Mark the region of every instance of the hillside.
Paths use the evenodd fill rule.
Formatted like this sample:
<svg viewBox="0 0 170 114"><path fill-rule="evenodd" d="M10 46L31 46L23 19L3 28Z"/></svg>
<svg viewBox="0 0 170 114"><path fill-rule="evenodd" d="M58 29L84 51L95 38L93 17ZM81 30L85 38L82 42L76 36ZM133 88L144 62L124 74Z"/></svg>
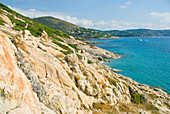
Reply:
<svg viewBox="0 0 170 114"><path fill-rule="evenodd" d="M62 20L52 17L40 17L38 18L34 18L35 21L39 22L48 26L54 29L63 31L64 32L68 34L77 38L86 38L84 39L93 38L111 38L111 35L109 35L98 30L90 29L85 28L81 27L78 26Z"/></svg>
<svg viewBox="0 0 170 114"><path fill-rule="evenodd" d="M130 30L126 30L126 31L134 33L142 34L146 36L170 36L170 30L157 30L143 29L134 29Z"/></svg>
<svg viewBox="0 0 170 114"><path fill-rule="evenodd" d="M45 25L47 25L54 29L64 31L62 32L66 32L74 29L82 28L78 26L71 23L67 22L63 20L48 16L46 17L42 17L34 18L35 21L42 23Z"/></svg>
<svg viewBox="0 0 170 114"><path fill-rule="evenodd" d="M105 59L110 59L119 58L120 56L112 52L87 44L72 37L60 31L50 28L27 17L25 17L12 10L0 3L0 113L3 114L90 114L95 113L99 114L108 113L155 113L168 114L170 111L170 96L160 88L148 86L149 85L140 84L129 78L116 73L114 70L100 63Z"/></svg>
<svg viewBox="0 0 170 114"><path fill-rule="evenodd" d="M140 29L122 30L116 30L102 31L93 29L89 29L81 27L78 26L68 22L64 21L63 20L52 17L40 17L38 18L34 18L34 20L41 23L53 28L53 29L62 31L68 34L77 38L88 38L86 39L93 38L115 38L111 36L122 37L139 37L156 36L170 36L170 30L156 30L144 29Z"/></svg>
<svg viewBox="0 0 170 114"><path fill-rule="evenodd" d="M108 34L112 36L123 37L143 37L148 35L144 35L139 33L129 31L117 30L111 30L109 31L103 31L103 32Z"/></svg>
<svg viewBox="0 0 170 114"><path fill-rule="evenodd" d="M103 32L113 36L124 37L140 37L155 36L170 36L170 30L157 30L143 29L133 29L129 30L117 30L103 31Z"/></svg>

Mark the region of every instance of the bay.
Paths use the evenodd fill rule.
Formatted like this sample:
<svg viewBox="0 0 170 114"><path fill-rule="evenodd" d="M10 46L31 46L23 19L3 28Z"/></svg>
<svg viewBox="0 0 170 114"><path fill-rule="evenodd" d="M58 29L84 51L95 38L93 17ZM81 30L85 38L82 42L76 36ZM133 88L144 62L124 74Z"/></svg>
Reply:
<svg viewBox="0 0 170 114"><path fill-rule="evenodd" d="M117 54L121 55L121 58L117 59L109 59L112 61L102 63L112 68L117 69L123 70L124 71L119 73L123 75L131 78L136 81L140 83L145 84L152 86L158 86L162 88L168 93L170 93L170 37L138 37L134 38L128 37L123 37L119 39L94 39L90 41L92 41L105 42L103 43L94 44L95 46L111 51L115 52Z"/></svg>

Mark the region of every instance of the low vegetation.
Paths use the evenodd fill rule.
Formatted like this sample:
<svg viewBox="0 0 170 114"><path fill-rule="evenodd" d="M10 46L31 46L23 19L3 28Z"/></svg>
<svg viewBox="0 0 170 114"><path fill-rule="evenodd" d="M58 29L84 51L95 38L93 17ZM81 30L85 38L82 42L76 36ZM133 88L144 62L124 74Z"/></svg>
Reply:
<svg viewBox="0 0 170 114"><path fill-rule="evenodd" d="M131 111L128 105L124 104L120 104L119 106L119 110L122 112L131 112Z"/></svg>
<svg viewBox="0 0 170 114"><path fill-rule="evenodd" d="M117 108L116 110L115 106L110 105L102 103L93 103L93 105L94 109L98 109L99 110L100 109L101 111L101 109L106 111L110 111L117 112Z"/></svg>
<svg viewBox="0 0 170 114"><path fill-rule="evenodd" d="M151 103L146 103L146 109L149 110L159 111L159 109Z"/></svg>
<svg viewBox="0 0 170 114"><path fill-rule="evenodd" d="M170 30L157 30L143 29L134 29L130 30L117 30L103 31L103 32L113 36L124 37L140 37L155 36L170 36Z"/></svg>
<svg viewBox="0 0 170 114"><path fill-rule="evenodd" d="M76 45L68 43L69 46L73 48L77 51L78 49L76 46Z"/></svg>
<svg viewBox="0 0 170 114"><path fill-rule="evenodd" d="M147 100L146 99L144 96L144 95L141 94L134 91L133 91L131 87L129 87L129 91L131 96L131 102L135 103L136 104L145 104Z"/></svg>
<svg viewBox="0 0 170 114"><path fill-rule="evenodd" d="M49 36L56 40L63 42L65 42L63 40L57 37Z"/></svg>
<svg viewBox="0 0 170 114"><path fill-rule="evenodd" d="M116 86L117 88L117 81L115 79L108 77L108 80L110 84Z"/></svg>
<svg viewBox="0 0 170 114"><path fill-rule="evenodd" d="M59 30L56 30L51 28L47 26L37 22L30 18L23 16L12 10L6 6L0 3L0 11L1 11L0 13L4 12L1 9L5 10L10 13L11 13L11 15L9 14L6 16L12 21L10 22L15 23L15 25L13 29L18 31L23 30L29 30L32 35L36 37L40 36L42 34L43 30L47 32L47 33L50 37L55 38L58 36L64 37L66 38L70 38L69 35ZM13 14L14 15L16 16L16 17L21 19L25 21L23 21L19 20L14 18ZM58 38L57 40L59 40ZM26 26L27 25L29 26Z"/></svg>
<svg viewBox="0 0 170 114"><path fill-rule="evenodd" d="M51 17L47 16L49 17L44 17L34 18L35 21L39 22L48 26L56 30L60 30L70 35L75 37L76 38L86 38L84 39L89 38L102 38L100 37L108 38L112 36L110 35L109 35L106 33L100 32L102 31L92 29L88 29L81 27L78 26L71 23L67 22L63 20L58 19L53 17Z"/></svg>
<svg viewBox="0 0 170 114"><path fill-rule="evenodd" d="M77 54L78 59L80 60L82 57L81 55Z"/></svg>
<svg viewBox="0 0 170 114"><path fill-rule="evenodd" d="M69 48L69 47L58 42L54 40L52 42L64 49L64 52L62 49L61 52L66 55L74 52Z"/></svg>
<svg viewBox="0 0 170 114"><path fill-rule="evenodd" d="M87 62L88 64L92 64L93 62L92 61L88 59Z"/></svg>
<svg viewBox="0 0 170 114"><path fill-rule="evenodd" d="M5 21L0 18L0 25L4 25Z"/></svg>

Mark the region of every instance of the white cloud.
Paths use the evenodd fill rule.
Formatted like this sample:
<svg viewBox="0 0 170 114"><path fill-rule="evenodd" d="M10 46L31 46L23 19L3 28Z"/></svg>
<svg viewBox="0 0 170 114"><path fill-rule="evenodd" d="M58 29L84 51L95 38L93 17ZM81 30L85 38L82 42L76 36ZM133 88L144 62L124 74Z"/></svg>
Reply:
<svg viewBox="0 0 170 114"><path fill-rule="evenodd" d="M37 11L36 9L22 10L17 8L9 7L12 9L24 15L32 18L36 17L45 16L53 16L53 17L61 19L72 23L80 26L88 28L92 28L102 30L118 30L133 29L140 28L157 29L170 29L170 13L161 13L153 12L149 15L151 19L149 22L145 23L130 22L126 21L118 20L114 20L106 21L102 20L95 22L91 20L87 19L82 19L75 17L69 15L69 14L61 12L53 12ZM126 4L131 4L131 2L127 2Z"/></svg>
<svg viewBox="0 0 170 114"><path fill-rule="evenodd" d="M132 1L128 1L124 3L125 4L120 6L121 9L125 9L132 4Z"/></svg>
<svg viewBox="0 0 170 114"><path fill-rule="evenodd" d="M92 20L84 19L80 19L76 17L69 16L69 14L61 12L52 12L38 11L35 9L22 10L17 8L8 6L9 7L14 10L22 14L23 15L33 18L35 17L48 16L52 16L56 18L57 18L70 22L74 24L77 24L84 27L92 27L93 25Z"/></svg>
<svg viewBox="0 0 170 114"><path fill-rule="evenodd" d="M84 19L79 19L76 17L75 17L68 16L64 17L64 19L74 24L77 24L82 25L86 27L90 27L94 25L93 24L92 20Z"/></svg>
<svg viewBox="0 0 170 114"><path fill-rule="evenodd" d="M129 5L133 4L132 3L131 1L128 1L124 4Z"/></svg>
<svg viewBox="0 0 170 114"><path fill-rule="evenodd" d="M29 11L33 11L33 12L37 10L35 9L29 9Z"/></svg>
<svg viewBox="0 0 170 114"><path fill-rule="evenodd" d="M152 29L157 29L155 30L162 29L170 29L170 24L157 22L158 23L155 23L150 22L144 23L131 22L125 21L115 20L112 20L108 21L98 21L96 24L95 22L93 28L103 30L119 30L134 29L142 28L145 29L143 28Z"/></svg>
<svg viewBox="0 0 170 114"><path fill-rule="evenodd" d="M150 15L152 19L155 19L163 23L169 23L170 25L170 13L165 12L167 13L163 13L151 12Z"/></svg>
<svg viewBox="0 0 170 114"><path fill-rule="evenodd" d="M125 5L121 5L120 8L123 9L127 8L127 6Z"/></svg>

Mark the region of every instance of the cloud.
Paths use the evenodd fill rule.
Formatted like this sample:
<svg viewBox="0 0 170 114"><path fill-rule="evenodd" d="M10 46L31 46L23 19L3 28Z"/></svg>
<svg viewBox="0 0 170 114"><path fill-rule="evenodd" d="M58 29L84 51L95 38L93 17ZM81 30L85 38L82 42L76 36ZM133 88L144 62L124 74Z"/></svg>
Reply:
<svg viewBox="0 0 170 114"><path fill-rule="evenodd" d="M131 5L133 3L130 1L128 1L124 4L127 5Z"/></svg>
<svg viewBox="0 0 170 114"><path fill-rule="evenodd" d="M94 23L93 27L94 29L105 30L120 30L135 29L140 29L138 28L147 29L154 29L156 30L163 29L161 30L166 29L170 29L170 24L157 22L158 23L148 22L144 23L132 22L127 21L115 20L106 21L102 20L104 21L99 21L95 23Z"/></svg>
<svg viewBox="0 0 170 114"><path fill-rule="evenodd" d="M124 3L125 4L120 6L121 9L125 9L133 3L130 1L128 1Z"/></svg>
<svg viewBox="0 0 170 114"><path fill-rule="evenodd" d="M90 28L102 30L118 30L135 29L139 28L156 29L170 29L170 13L162 13L152 12L149 14L150 20L146 23L142 23L132 22L120 20L111 20L107 21L103 20L97 21L95 22L89 19L81 19L77 17L74 17L67 13L61 12L53 12L39 11L35 9L22 10L17 8L12 7L8 6L12 9L24 15L32 18L36 17L45 16L53 16L53 17L61 19L72 23L86 28ZM126 2L126 4L131 4L131 2Z"/></svg>
<svg viewBox="0 0 170 114"><path fill-rule="evenodd" d="M161 22L164 23L169 23L170 25L170 13L166 13L168 12L164 13L152 12L151 11L150 16L152 19L156 19L156 20Z"/></svg>
<svg viewBox="0 0 170 114"><path fill-rule="evenodd" d="M73 17L66 13L62 12L50 12L42 11L38 11L35 9L21 10L21 9L9 6L8 7L20 13L25 16L33 18L37 17L46 16L52 16L56 18L57 18L70 22L74 24L77 24L84 27L92 27L93 25L93 24L92 20L84 19L80 19L76 17Z"/></svg>
<svg viewBox="0 0 170 114"><path fill-rule="evenodd" d="M29 11L33 11L32 12L36 11L36 9L29 9Z"/></svg>

